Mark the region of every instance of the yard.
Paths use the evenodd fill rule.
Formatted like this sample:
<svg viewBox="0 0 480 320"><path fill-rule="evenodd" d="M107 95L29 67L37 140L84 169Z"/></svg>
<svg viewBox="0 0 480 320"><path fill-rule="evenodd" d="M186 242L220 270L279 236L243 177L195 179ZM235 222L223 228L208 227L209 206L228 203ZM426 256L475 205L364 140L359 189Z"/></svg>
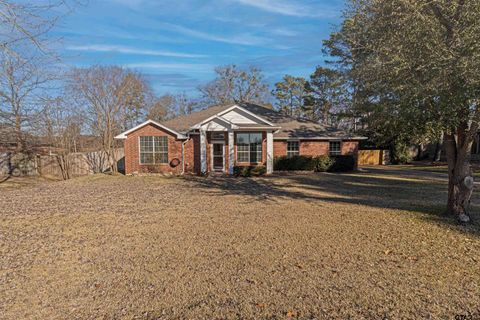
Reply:
<svg viewBox="0 0 480 320"><path fill-rule="evenodd" d="M0 319L248 319L325 318L454 319L455 315L471 315L480 317L480 198L474 193L473 207L477 224L465 227L442 215L446 194L446 182L443 174L396 168L370 168L365 172L341 175L327 174L248 179L218 178L178 178L107 176L100 175L59 182L42 181L23 187L0 189Z"/></svg>

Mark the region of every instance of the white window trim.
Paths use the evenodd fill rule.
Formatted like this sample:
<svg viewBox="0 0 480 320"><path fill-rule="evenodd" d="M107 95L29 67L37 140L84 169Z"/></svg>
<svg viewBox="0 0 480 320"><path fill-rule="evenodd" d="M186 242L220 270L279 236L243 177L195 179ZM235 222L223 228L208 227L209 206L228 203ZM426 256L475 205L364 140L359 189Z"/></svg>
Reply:
<svg viewBox="0 0 480 320"><path fill-rule="evenodd" d="M255 162L251 162L251 152L249 148L248 155L248 161L239 161L238 158L239 150L238 152L237 136L235 136L235 141L236 155L236 159L235 159L237 163L246 164L259 164L263 163L263 132L252 132L248 131L250 132L241 132L243 133L256 134L260 133L262 135L262 139L260 144L261 146L261 154L260 161ZM244 153L243 150L242 153Z"/></svg>
<svg viewBox="0 0 480 320"><path fill-rule="evenodd" d="M329 154L330 156L334 156L341 155L342 153L342 147L343 141L341 140L333 140L329 141ZM331 147L330 147L332 142L338 142L340 145L338 153L337 151L332 152Z"/></svg>
<svg viewBox="0 0 480 320"><path fill-rule="evenodd" d="M139 164L142 165L168 165L169 163L168 159L169 153L168 141L168 137L166 137L167 140L167 153L166 151L167 157L167 162L165 162L155 163L155 138L160 137L164 137L166 136L139 136L138 138ZM153 153L152 151L153 157L153 163L142 163L141 158L141 141L140 143L141 137L153 137ZM162 153L166 153L164 152L159 152Z"/></svg>
<svg viewBox="0 0 480 320"><path fill-rule="evenodd" d="M291 143L297 143L298 147L298 149L294 155L291 156L298 155L300 155L300 141L298 140L288 140L287 142L286 151L286 155L287 157L290 156L289 153L288 144Z"/></svg>

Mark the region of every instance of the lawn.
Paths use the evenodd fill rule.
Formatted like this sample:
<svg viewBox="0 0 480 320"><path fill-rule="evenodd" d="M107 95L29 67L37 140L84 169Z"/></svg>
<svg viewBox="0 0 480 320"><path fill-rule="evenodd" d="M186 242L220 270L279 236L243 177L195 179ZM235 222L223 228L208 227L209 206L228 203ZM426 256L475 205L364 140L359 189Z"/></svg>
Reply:
<svg viewBox="0 0 480 320"><path fill-rule="evenodd" d="M390 319L452 319L459 314L480 316L480 225L462 226L443 214L446 184L444 179L432 173L398 169L369 168L366 172L340 175L326 174L248 179L220 178L178 178L107 176L100 175L59 182L42 182L21 188L0 188L0 319L309 319L315 318ZM472 209L479 221L479 199L475 193Z"/></svg>

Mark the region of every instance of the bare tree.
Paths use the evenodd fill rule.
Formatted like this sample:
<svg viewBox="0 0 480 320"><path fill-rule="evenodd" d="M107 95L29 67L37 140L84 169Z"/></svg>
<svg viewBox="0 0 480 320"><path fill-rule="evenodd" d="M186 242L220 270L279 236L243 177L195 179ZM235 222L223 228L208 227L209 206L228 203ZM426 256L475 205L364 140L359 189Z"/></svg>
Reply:
<svg viewBox="0 0 480 320"><path fill-rule="evenodd" d="M18 1L0 0L0 51L9 56L21 57L23 53L18 51L18 44L29 44L31 49L37 50L44 54L54 54L49 49L49 43L52 39L47 38L48 33L56 24L62 15L71 11L72 5L81 2L78 0L22 1Z"/></svg>
<svg viewBox="0 0 480 320"><path fill-rule="evenodd" d="M116 146L114 137L123 130L128 122L134 122L138 120L134 115L139 115L139 109L144 100L149 94L148 86L144 83L140 84L140 77L129 71L117 66L92 66L92 67L81 69L74 69L71 74L68 86L70 92L77 102L78 107L82 112L87 125L92 134L98 137L101 150L105 153L108 160L110 168L113 173L117 173L117 161L115 152Z"/></svg>
<svg viewBox="0 0 480 320"><path fill-rule="evenodd" d="M235 65L219 66L215 70L217 77L211 82L206 85L199 88L205 101L210 104L223 104L235 102L243 102L264 103L268 101L269 95L269 90L262 73L260 69L252 66L246 69L240 69Z"/></svg>
<svg viewBox="0 0 480 320"><path fill-rule="evenodd" d="M155 121L159 122L170 119L175 114L175 97L170 94L166 94L158 98L155 98L154 102L150 106L147 114L147 118Z"/></svg>
<svg viewBox="0 0 480 320"><path fill-rule="evenodd" d="M55 159L61 171L63 180L71 179L72 160L71 153L77 151L77 145L81 134L82 118L74 112L70 104L60 97L46 100L40 117L38 133L41 133L47 140L49 146L52 147L51 154Z"/></svg>
<svg viewBox="0 0 480 320"><path fill-rule="evenodd" d="M186 115L190 114L196 110L198 106L198 101L195 100L190 98L184 93L181 93L175 96L175 102L177 111L179 115Z"/></svg>
<svg viewBox="0 0 480 320"><path fill-rule="evenodd" d="M144 118L149 105L152 104L153 96L152 90L142 75L138 73L130 71L126 71L121 88L118 91L118 99L122 106L120 110L123 114L121 116L123 119L122 130L126 130L139 124Z"/></svg>
<svg viewBox="0 0 480 320"><path fill-rule="evenodd" d="M2 58L0 64L0 124L13 128L17 147L17 151L25 151L26 146L25 135L27 129L30 128L40 112L39 104L41 95L49 86L54 77L48 71L47 62L44 58L32 57L26 59L16 56L0 53Z"/></svg>

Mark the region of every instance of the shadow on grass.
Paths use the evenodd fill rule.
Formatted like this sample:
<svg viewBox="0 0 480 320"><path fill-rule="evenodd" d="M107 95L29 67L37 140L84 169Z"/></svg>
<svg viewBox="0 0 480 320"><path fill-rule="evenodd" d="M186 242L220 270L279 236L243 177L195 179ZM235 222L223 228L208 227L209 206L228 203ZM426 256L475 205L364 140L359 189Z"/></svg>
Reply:
<svg viewBox="0 0 480 320"><path fill-rule="evenodd" d="M471 209L473 224L465 226L458 224L455 218L445 214L445 208L447 196L447 179L434 174L423 173L419 174L408 170L390 170L370 168L365 172L349 174L322 174L278 176L263 178L241 178L223 177L203 178L193 177L188 179L212 196L233 195L247 196L249 201L275 202L281 199L298 199L306 201L316 201L362 205L378 208L394 209L411 211L420 213L419 218L424 220L454 228L461 232L468 233L480 236L480 216L478 212L478 199L474 192Z"/></svg>
<svg viewBox="0 0 480 320"><path fill-rule="evenodd" d="M7 181L11 178L11 175L0 175L0 183L3 183Z"/></svg>

